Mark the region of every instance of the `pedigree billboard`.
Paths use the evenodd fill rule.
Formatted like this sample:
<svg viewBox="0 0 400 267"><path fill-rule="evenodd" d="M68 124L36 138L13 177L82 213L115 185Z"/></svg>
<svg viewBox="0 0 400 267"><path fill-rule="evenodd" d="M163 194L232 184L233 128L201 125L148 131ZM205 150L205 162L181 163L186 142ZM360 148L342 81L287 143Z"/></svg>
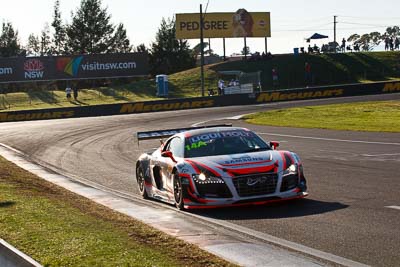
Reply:
<svg viewBox="0 0 400 267"><path fill-rule="evenodd" d="M23 82L38 81L61 80L89 79L146 76L149 70L147 53L119 53L111 54L97 54L87 55L44 57L24 57L0 58L0 82Z"/></svg>
<svg viewBox="0 0 400 267"><path fill-rule="evenodd" d="M224 38L247 37L271 37L270 16L270 12L248 12L244 9L240 9L234 13L207 13L203 15L204 19L203 34L204 38ZM185 14L176 14L176 39L200 39L200 14L192 13L187 13Z"/></svg>

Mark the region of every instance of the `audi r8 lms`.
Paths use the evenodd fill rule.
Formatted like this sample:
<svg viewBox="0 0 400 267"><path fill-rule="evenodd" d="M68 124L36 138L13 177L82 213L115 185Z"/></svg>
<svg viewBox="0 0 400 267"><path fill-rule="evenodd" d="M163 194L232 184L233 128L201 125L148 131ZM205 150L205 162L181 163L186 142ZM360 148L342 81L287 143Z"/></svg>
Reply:
<svg viewBox="0 0 400 267"><path fill-rule="evenodd" d="M306 183L300 158L297 154L289 151L277 150L278 142L266 142L254 132L244 128L222 126L214 127L210 126L185 129L178 129L137 133L138 141L148 139L170 137L153 152L142 154L136 162L136 176L139 192L145 198L152 198L176 205L180 209L207 208L258 204L304 197L308 195Z"/></svg>

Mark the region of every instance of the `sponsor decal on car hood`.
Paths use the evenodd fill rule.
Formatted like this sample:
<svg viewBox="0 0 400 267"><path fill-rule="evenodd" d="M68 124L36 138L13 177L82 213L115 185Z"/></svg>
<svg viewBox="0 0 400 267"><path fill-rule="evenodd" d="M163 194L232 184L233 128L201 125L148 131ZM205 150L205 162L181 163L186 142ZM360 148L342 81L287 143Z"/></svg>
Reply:
<svg viewBox="0 0 400 267"><path fill-rule="evenodd" d="M192 162L216 171L220 173L227 172L233 175L241 175L253 173L264 172L268 172L273 170L277 171L280 165L282 165L282 160L281 151L260 151L262 152L245 153L241 154L227 155L223 155L207 157L203 157L193 158Z"/></svg>

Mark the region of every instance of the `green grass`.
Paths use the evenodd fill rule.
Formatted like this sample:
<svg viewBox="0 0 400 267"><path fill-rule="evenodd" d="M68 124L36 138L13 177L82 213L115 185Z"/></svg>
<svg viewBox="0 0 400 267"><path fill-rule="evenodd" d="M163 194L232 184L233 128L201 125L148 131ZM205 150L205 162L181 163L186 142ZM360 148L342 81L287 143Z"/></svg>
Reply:
<svg viewBox="0 0 400 267"><path fill-rule="evenodd" d="M381 102L369 102L345 104L341 104L284 109L258 113L249 115L244 118L246 122L255 124L277 126L282 126L306 128L317 128L337 130L365 131L384 132L400 132L400 101L383 101Z"/></svg>
<svg viewBox="0 0 400 267"><path fill-rule="evenodd" d="M296 56L289 54L276 56L271 60L251 62L243 61L226 62L205 66L205 95L208 89L216 89L219 76L218 72L225 70L238 70L246 72L252 72L261 71L261 82L263 90L293 88L304 87L304 62L310 62L314 76L315 85L327 85L363 82L386 81L400 78L400 52L391 52L345 53L315 55L303 54ZM78 101L66 101L64 90L54 91L35 89L25 89L25 92L18 92L13 88L14 93L0 94L0 109L11 110L65 107L131 102L157 99L156 92L156 84L154 79L129 82L123 85L112 84L108 87L104 87L80 90ZM194 97L201 96L200 68L192 69L169 75L170 98ZM279 75L279 85L274 87L272 83L272 77L271 72L272 68L277 68ZM229 80L233 77L222 76L224 80ZM6 92L3 86L0 92Z"/></svg>
<svg viewBox="0 0 400 267"><path fill-rule="evenodd" d="M72 98L69 102L65 96L65 92L60 90L48 91L43 91L37 90L26 92L20 92L4 94L0 94L0 110L4 109L5 111L12 110L41 109L48 108L75 107L92 105L107 104L124 103L129 102L151 100L160 99L154 94L148 94L138 90L134 92L123 87L112 88L110 87L103 87L105 88L87 89L83 89L79 91L79 95L77 101Z"/></svg>
<svg viewBox="0 0 400 267"><path fill-rule="evenodd" d="M305 62L309 62L312 67L312 71L314 75L315 85L324 85L352 83L367 81L377 81L388 80L400 77L400 52L369 52L367 53L348 53L326 54L315 55L301 54L297 56L291 55L277 55L272 60L266 61L250 62L244 63L240 61L216 65L210 68L216 71L223 70L241 70L247 72L262 71L261 76L261 81L263 90L269 90L273 89L271 68L277 68L279 76L279 88L283 89L290 88L304 87L304 68Z"/></svg>
<svg viewBox="0 0 400 267"><path fill-rule="evenodd" d="M19 168L0 157L0 237L30 256L45 266L234 266L202 250L195 246L173 238L140 222L106 208L45 181Z"/></svg>

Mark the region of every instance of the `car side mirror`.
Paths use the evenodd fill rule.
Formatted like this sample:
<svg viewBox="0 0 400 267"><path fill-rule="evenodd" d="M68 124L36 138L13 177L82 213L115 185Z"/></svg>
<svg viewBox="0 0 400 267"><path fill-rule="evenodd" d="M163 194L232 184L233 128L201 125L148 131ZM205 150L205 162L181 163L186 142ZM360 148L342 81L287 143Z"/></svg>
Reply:
<svg viewBox="0 0 400 267"><path fill-rule="evenodd" d="M162 158L163 157L171 158L172 161L177 162L173 156L173 153L170 151L163 151L161 154Z"/></svg>
<svg viewBox="0 0 400 267"><path fill-rule="evenodd" d="M274 149L272 150L276 150L279 146L279 142L275 141L271 141L270 144L270 146Z"/></svg>

